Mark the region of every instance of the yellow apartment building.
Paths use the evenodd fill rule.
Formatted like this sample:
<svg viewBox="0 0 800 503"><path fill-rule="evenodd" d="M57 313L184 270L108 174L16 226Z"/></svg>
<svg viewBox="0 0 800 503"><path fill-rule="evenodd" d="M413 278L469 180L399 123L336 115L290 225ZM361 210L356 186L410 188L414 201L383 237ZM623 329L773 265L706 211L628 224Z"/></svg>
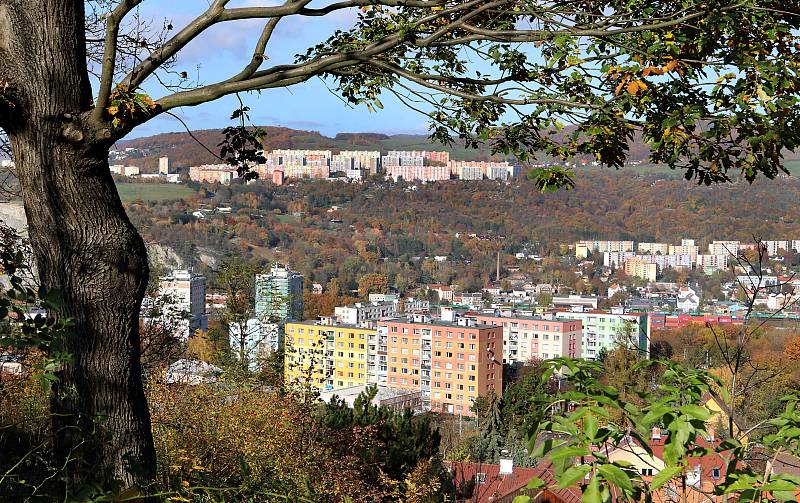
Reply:
<svg viewBox="0 0 800 503"><path fill-rule="evenodd" d="M332 390L362 385L367 383L367 342L370 335L375 335L377 330L344 324L314 321L287 322L285 326L285 350L284 363L285 379L288 384L302 382L311 379L313 385L321 390Z"/></svg>

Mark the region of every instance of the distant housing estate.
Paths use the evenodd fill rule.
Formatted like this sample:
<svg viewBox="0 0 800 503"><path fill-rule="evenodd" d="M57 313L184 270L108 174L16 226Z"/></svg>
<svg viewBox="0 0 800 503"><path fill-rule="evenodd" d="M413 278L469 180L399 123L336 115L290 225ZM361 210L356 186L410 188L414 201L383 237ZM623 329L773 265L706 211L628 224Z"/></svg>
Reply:
<svg viewBox="0 0 800 503"><path fill-rule="evenodd" d="M402 180L408 181L431 182L454 179L469 180L491 179L496 180L506 180L519 174L522 169L507 162L483 161L454 161L449 159L449 151L390 151L383 155L377 151L341 151L335 154L329 150L300 150L280 149L265 153L267 162L254 167L260 179L270 180L279 185L286 179L311 178L325 179L342 178L352 181L361 181L370 176L382 175L395 181ZM189 178L195 182L228 184L239 175L234 167L223 164L196 166L189 168Z"/></svg>

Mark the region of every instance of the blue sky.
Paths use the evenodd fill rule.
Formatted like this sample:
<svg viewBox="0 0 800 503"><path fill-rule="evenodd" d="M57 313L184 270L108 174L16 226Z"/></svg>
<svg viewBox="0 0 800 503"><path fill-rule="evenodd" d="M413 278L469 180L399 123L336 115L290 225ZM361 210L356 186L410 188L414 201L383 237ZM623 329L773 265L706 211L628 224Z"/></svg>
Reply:
<svg viewBox="0 0 800 503"><path fill-rule="evenodd" d="M427 122L425 117L407 108L390 95L380 97L385 109L374 113L367 111L365 107L351 108L327 89L318 78L284 89L276 89L242 95L251 109L251 119L255 124L284 126L298 129L315 130L327 135L344 132L423 133L427 132ZM225 23L215 26L180 52L176 70L199 76L200 81L208 84L228 77L236 73L249 61L253 46L260 32L262 21L248 20ZM278 27L267 50L268 64L292 62L295 54L304 52L310 46L325 39L336 29L351 26L355 16L355 12L342 12L321 18L285 19ZM166 19L178 30L207 7L209 0L143 1L139 15L159 25ZM219 128L230 124L229 114L237 105L236 97L227 97L211 103L176 111L192 129ZM166 116L162 116L132 131L130 138L184 129L176 119ZM233 0L230 6L275 4L270 0ZM160 97L168 92L151 83L146 90L154 97Z"/></svg>

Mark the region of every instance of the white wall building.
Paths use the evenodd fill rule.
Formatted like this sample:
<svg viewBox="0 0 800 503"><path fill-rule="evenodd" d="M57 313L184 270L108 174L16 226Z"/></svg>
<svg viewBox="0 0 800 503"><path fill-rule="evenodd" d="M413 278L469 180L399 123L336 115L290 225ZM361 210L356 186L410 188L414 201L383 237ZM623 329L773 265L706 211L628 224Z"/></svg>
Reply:
<svg viewBox="0 0 800 503"><path fill-rule="evenodd" d="M370 327L374 326L376 322L384 318L393 317L397 315L397 303L391 301L387 302L381 302L357 303L347 306L336 306L333 314L339 323L363 327Z"/></svg>
<svg viewBox="0 0 800 503"><path fill-rule="evenodd" d="M709 253L711 255L718 255L737 256L740 246L740 241L714 241L708 245Z"/></svg>
<svg viewBox="0 0 800 503"><path fill-rule="evenodd" d="M167 316L179 313L188 313L188 318L181 331L180 337L185 340L197 329L207 329L207 319L205 307L206 283L206 278L186 270L174 270L169 274L160 278L159 295L169 300L168 307L163 315Z"/></svg>
<svg viewBox="0 0 800 503"><path fill-rule="evenodd" d="M696 292L692 288L688 287L681 287L678 292L676 303L677 309L684 312L693 312L698 310L700 303L700 299Z"/></svg>

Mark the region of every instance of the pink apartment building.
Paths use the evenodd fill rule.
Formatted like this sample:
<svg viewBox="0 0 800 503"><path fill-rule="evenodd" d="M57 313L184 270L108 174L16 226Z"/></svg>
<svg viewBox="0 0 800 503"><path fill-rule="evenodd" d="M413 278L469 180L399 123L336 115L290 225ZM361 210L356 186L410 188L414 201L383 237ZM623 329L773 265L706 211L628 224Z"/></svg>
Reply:
<svg viewBox="0 0 800 503"><path fill-rule="evenodd" d="M550 320L539 317L518 315L504 316L496 314L467 313L465 316L475 319L479 323L501 327L503 334L503 361L510 364L519 363L523 364L533 359L547 359L560 357L581 358L582 321L569 319Z"/></svg>
<svg viewBox="0 0 800 503"><path fill-rule="evenodd" d="M204 183L218 183L229 184L233 178L237 178L238 174L235 168L226 164L220 164L216 165L208 165L194 166L189 168L189 177L192 181Z"/></svg>
<svg viewBox="0 0 800 503"><path fill-rule="evenodd" d="M418 180L425 182L431 181L450 180L450 170L448 166L430 166L394 165L392 166L386 166L386 175L390 177L396 181L400 178L407 181Z"/></svg>

